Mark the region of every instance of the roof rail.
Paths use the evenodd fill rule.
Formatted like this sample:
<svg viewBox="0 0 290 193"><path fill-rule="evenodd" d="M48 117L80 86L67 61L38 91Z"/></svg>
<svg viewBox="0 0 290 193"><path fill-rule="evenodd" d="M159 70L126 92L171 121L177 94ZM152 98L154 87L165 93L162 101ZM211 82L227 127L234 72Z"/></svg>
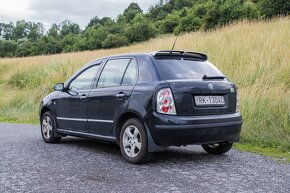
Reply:
<svg viewBox="0 0 290 193"><path fill-rule="evenodd" d="M195 59L205 60L205 62L208 58L209 57L205 54L196 52L187 51L177 50L160 50L158 51L152 52L151 55L155 57L158 56L183 56L191 58L197 58Z"/></svg>

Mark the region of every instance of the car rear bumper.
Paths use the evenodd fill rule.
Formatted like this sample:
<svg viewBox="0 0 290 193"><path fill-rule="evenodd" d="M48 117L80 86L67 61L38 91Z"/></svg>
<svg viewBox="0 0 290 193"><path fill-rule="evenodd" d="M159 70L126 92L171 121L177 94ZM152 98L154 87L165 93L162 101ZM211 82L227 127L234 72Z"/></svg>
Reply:
<svg viewBox="0 0 290 193"><path fill-rule="evenodd" d="M156 145L161 146L174 146L194 144L206 144L211 143L228 141L229 142L235 142L239 141L242 124L242 117L240 113L219 115L197 116L177 116L165 115L159 114L154 112L150 118L148 118L146 124L151 134L153 140Z"/></svg>

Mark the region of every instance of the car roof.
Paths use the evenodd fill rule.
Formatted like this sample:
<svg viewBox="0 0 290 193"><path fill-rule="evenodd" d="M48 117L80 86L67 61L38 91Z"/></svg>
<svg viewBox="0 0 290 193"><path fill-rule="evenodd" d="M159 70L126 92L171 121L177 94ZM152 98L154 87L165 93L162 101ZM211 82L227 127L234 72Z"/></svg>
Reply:
<svg viewBox="0 0 290 193"><path fill-rule="evenodd" d="M84 66L88 66L94 64L95 64L104 60L115 58L130 57L144 57L149 56L153 57L160 56L177 56L188 57L192 57L204 60L205 62L208 58L207 55L202 53L190 51L176 50L157 50L159 51L155 51L148 53L134 53L122 54L107 56L100 58L94 60L90 62L86 65Z"/></svg>
<svg viewBox="0 0 290 193"><path fill-rule="evenodd" d="M96 59L91 61L84 66L88 66L94 64L95 64L104 60L116 58L131 57L137 57L135 58L139 57L152 56L150 53L130 53L126 54L122 54L114 55L106 56L99 58Z"/></svg>

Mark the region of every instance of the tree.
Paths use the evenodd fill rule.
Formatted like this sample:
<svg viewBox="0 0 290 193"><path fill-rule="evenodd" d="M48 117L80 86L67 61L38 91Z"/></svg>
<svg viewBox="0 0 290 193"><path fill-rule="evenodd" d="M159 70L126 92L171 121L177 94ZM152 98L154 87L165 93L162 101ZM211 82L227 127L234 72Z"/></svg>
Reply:
<svg viewBox="0 0 290 193"><path fill-rule="evenodd" d="M17 45L15 41L13 40L0 40L0 57L13 57L15 53L15 51L17 47Z"/></svg>
<svg viewBox="0 0 290 193"><path fill-rule="evenodd" d="M200 29L202 25L202 19L196 15L196 14L195 10L191 9L187 14L186 16L181 18L179 21L178 26L175 28L174 33L177 34L184 32L187 32L196 31Z"/></svg>
<svg viewBox="0 0 290 193"><path fill-rule="evenodd" d="M243 18L252 19L257 19L261 16L261 12L259 11L257 6L256 5L256 4L251 1L246 1L243 6L245 17Z"/></svg>
<svg viewBox="0 0 290 193"><path fill-rule="evenodd" d="M61 50L64 52L69 52L74 51L74 44L75 44L77 40L77 36L73 35L75 34L70 33L69 34L65 36L62 40L63 49Z"/></svg>
<svg viewBox="0 0 290 193"><path fill-rule="evenodd" d="M125 9L123 15L125 18L127 22L131 22L135 17L138 14L142 14L143 12L142 10L137 3L132 3L128 6L129 7Z"/></svg>
<svg viewBox="0 0 290 193"><path fill-rule="evenodd" d="M129 42L138 42L145 41L156 36L157 34L157 30L153 24L152 22L151 22L140 13L138 14L137 14L132 22L132 24L131 26L127 28L126 32L125 32Z"/></svg>
<svg viewBox="0 0 290 193"><path fill-rule="evenodd" d="M105 23L110 22L112 22L112 19L109 17L103 17L100 22L101 25L105 25Z"/></svg>
<svg viewBox="0 0 290 193"><path fill-rule="evenodd" d="M63 21L60 25L60 35L63 37L71 33L75 35L77 35L81 33L81 30L78 24L74 23L70 23L72 22L70 20L67 20Z"/></svg>
<svg viewBox="0 0 290 193"><path fill-rule="evenodd" d="M49 37L45 36L43 38L39 39L35 42L33 44L31 47L30 51L31 53L31 55L37 55L50 54L47 51L47 38Z"/></svg>
<svg viewBox="0 0 290 193"><path fill-rule="evenodd" d="M15 56L18 57L22 57L30 55L31 43L27 38L23 38L25 39L19 39L17 42L17 48L15 52Z"/></svg>
<svg viewBox="0 0 290 193"><path fill-rule="evenodd" d="M13 34L14 26L12 22L11 22L7 24L3 23L0 23L0 39L8 40L12 40L13 36Z"/></svg>
<svg viewBox="0 0 290 193"><path fill-rule="evenodd" d="M44 33L44 27L42 23L36 23L30 22L29 21L28 26L29 31L27 37L30 41L34 42L38 39L42 37Z"/></svg>
<svg viewBox="0 0 290 193"><path fill-rule="evenodd" d="M174 10L179 10L185 7L192 7L193 4L194 6L195 1L189 0L172 0L174 1L169 1L168 4L171 4Z"/></svg>
<svg viewBox="0 0 290 193"><path fill-rule="evenodd" d="M47 36L49 36L55 37L59 36L60 26L54 23L49 30L48 29Z"/></svg>
<svg viewBox="0 0 290 193"><path fill-rule="evenodd" d="M74 50L92 50L102 48L102 43L110 33L106 27L102 26L98 27L94 26L86 29L82 35L80 35L74 45Z"/></svg>
<svg viewBox="0 0 290 193"><path fill-rule="evenodd" d="M91 27L95 25L97 25L101 23L101 20L97 17L99 16L96 16L92 18L88 24L86 28Z"/></svg>
<svg viewBox="0 0 290 193"><path fill-rule="evenodd" d="M172 33L174 30L178 25L180 18L179 13L180 12L176 11L170 14L168 14L168 16L161 22L160 27L159 29L160 33L164 34L165 33Z"/></svg>
<svg viewBox="0 0 290 193"><path fill-rule="evenodd" d="M156 6L151 6L149 9L149 13L147 15L150 19L151 20L154 22L159 21L165 19L168 14L169 13L162 9L162 6L158 5L154 5Z"/></svg>
<svg viewBox="0 0 290 193"><path fill-rule="evenodd" d="M220 17L219 5L216 2L210 1L208 2L207 2L205 6L207 7L207 11L203 18L203 26L204 30L206 30L214 28L219 25L218 21Z"/></svg>
<svg viewBox="0 0 290 193"><path fill-rule="evenodd" d="M46 50L45 48L46 53L51 54L61 53L62 52L62 48L63 48L62 42L57 39L52 37L47 37L49 38L45 38L46 42Z"/></svg>
<svg viewBox="0 0 290 193"><path fill-rule="evenodd" d="M26 38L29 32L29 23L25 22L27 21L22 20L21 21L17 21L15 26L13 30L13 35L12 39L18 41L16 40L21 39Z"/></svg>
<svg viewBox="0 0 290 193"><path fill-rule="evenodd" d="M290 1L288 0L259 0L258 2L258 6L260 11L264 17L269 18L274 17L272 16L285 15L289 15L290 13Z"/></svg>

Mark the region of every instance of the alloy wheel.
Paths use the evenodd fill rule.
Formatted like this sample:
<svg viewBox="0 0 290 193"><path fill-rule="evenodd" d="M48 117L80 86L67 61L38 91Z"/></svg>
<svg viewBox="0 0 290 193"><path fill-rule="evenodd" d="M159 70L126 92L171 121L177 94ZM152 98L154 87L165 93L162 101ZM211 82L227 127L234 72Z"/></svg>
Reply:
<svg viewBox="0 0 290 193"><path fill-rule="evenodd" d="M142 142L140 133L139 129L135 126L133 125L129 125L125 130L122 138L123 148L125 152L129 157L133 158L137 156L140 151L142 146Z"/></svg>
<svg viewBox="0 0 290 193"><path fill-rule="evenodd" d="M52 122L50 117L49 116L45 116L43 119L42 124L42 132L43 136L45 139L49 139L51 137L52 131Z"/></svg>

